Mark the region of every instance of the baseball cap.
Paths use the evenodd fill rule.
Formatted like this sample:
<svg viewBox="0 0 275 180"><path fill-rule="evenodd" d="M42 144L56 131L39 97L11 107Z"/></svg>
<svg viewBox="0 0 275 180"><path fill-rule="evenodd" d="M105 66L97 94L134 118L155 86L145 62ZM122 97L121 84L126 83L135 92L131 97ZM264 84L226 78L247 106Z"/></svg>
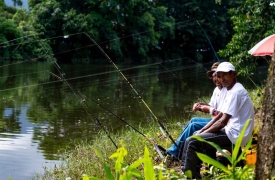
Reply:
<svg viewBox="0 0 275 180"><path fill-rule="evenodd" d="M206 76L207 74L207 77L211 79L213 74L216 70L220 63L221 62L217 62L213 64L210 71L207 71Z"/></svg>
<svg viewBox="0 0 275 180"><path fill-rule="evenodd" d="M236 71L234 66L229 62L221 62L223 63L219 63L221 64L217 67L216 72L223 72Z"/></svg>

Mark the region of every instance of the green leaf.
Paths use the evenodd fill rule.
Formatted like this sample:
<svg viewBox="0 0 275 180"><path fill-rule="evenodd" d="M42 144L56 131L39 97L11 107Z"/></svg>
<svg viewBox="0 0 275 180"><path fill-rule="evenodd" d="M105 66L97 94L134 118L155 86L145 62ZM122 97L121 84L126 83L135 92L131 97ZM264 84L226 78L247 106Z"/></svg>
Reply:
<svg viewBox="0 0 275 180"><path fill-rule="evenodd" d="M82 177L82 180L89 180L90 179L88 175L86 174L85 173Z"/></svg>
<svg viewBox="0 0 275 180"><path fill-rule="evenodd" d="M183 173L189 178L192 178L192 174L191 170L188 170Z"/></svg>
<svg viewBox="0 0 275 180"><path fill-rule="evenodd" d="M202 161L212 165L222 170L227 173L228 173L228 171L227 167L224 166L224 165L217 161L204 154L196 152L198 153L196 153L197 155Z"/></svg>
<svg viewBox="0 0 275 180"><path fill-rule="evenodd" d="M201 136L193 135L195 136L191 136L191 137L203 142L207 143L214 147L225 157L230 161L228 162L232 162L232 157L227 154L224 152L222 150L218 145L212 142L209 142L200 137Z"/></svg>
<svg viewBox="0 0 275 180"><path fill-rule="evenodd" d="M122 167L122 165L124 158L127 154L128 153L126 149L125 150L124 145L122 145L122 147L117 149L117 151L109 157L112 158L117 158L115 165L115 169L117 173L121 171Z"/></svg>
<svg viewBox="0 0 275 180"><path fill-rule="evenodd" d="M114 176L112 175L110 167L105 163L103 156L97 149L94 149L94 150L96 154L99 158L103 164L104 168L104 170L109 180L114 180Z"/></svg>
<svg viewBox="0 0 275 180"><path fill-rule="evenodd" d="M232 162L232 166L235 167L238 161L237 162L237 158L239 151L240 148L242 143L243 137L248 126L251 121L252 120L247 120L237 140L234 148L232 153L232 157L233 161ZM241 158L244 152L242 152L240 156Z"/></svg>
<svg viewBox="0 0 275 180"><path fill-rule="evenodd" d="M151 161L151 158L149 156L149 152L147 147L145 147L144 154L144 175L146 180L155 180L155 175L153 165Z"/></svg>
<svg viewBox="0 0 275 180"><path fill-rule="evenodd" d="M94 150L96 154L103 163L104 161L104 159L102 154L96 149L94 149Z"/></svg>
<svg viewBox="0 0 275 180"><path fill-rule="evenodd" d="M90 177L90 180L102 180L100 178L92 177Z"/></svg>
<svg viewBox="0 0 275 180"><path fill-rule="evenodd" d="M141 158L137 160L132 163L129 167L129 169L134 169L141 165L144 161L144 158Z"/></svg>
<svg viewBox="0 0 275 180"><path fill-rule="evenodd" d="M105 163L104 164L104 170L107 176L108 180L114 180L114 177L109 166Z"/></svg>
<svg viewBox="0 0 275 180"><path fill-rule="evenodd" d="M164 179L163 172L161 171L159 171L157 178L159 180L163 180Z"/></svg>

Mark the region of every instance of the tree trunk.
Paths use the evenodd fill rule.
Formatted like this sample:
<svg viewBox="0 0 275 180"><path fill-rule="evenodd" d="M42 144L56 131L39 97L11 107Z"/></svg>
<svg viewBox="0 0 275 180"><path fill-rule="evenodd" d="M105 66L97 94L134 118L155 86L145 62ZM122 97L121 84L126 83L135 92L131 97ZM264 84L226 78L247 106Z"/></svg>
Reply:
<svg viewBox="0 0 275 180"><path fill-rule="evenodd" d="M275 51L268 71L268 77L266 86L264 94L264 99L262 107L262 111L260 121L260 126L258 134L257 156L255 172L256 180L263 180L272 179L272 177L275 177L275 67L274 69L275 61L274 63Z"/></svg>

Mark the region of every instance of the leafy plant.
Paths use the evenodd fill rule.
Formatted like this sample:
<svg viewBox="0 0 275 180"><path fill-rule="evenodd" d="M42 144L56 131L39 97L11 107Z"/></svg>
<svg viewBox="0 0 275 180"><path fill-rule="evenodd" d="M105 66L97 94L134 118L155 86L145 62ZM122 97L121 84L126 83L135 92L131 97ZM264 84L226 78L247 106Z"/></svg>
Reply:
<svg viewBox="0 0 275 180"><path fill-rule="evenodd" d="M135 161L131 164L129 165L124 163L124 159L125 157L128 153L123 144L122 143L122 147L117 149L115 153L110 156L111 159L116 159L115 164L115 173L112 173L111 169L106 163L103 156L102 155L99 151L95 150L96 153L99 158L104 165L104 169L106 176L108 180L129 180L136 179L140 180L147 179L153 180L170 179L179 179L179 175L173 171L169 171L164 168L160 166L154 166L151 160L149 151L147 147L145 147L144 152L144 157L141 158ZM93 176L89 178L89 176L85 174L82 179L83 180L98 180L101 178L93 177Z"/></svg>
<svg viewBox="0 0 275 180"><path fill-rule="evenodd" d="M238 156L239 150L241 147L241 143L246 129L250 121L251 120L248 120L245 125L239 136L235 145L232 153L232 157L227 154L224 152L222 150L218 145L212 142L209 142L203 139L199 136L192 136L195 138L200 141L205 142L211 145L217 149L221 154L231 162L231 166L226 167L226 166L202 153L197 153L198 157L204 162L210 164L219 169L223 171L219 172L216 178L217 179L254 179L253 169L251 165L247 165L243 167L237 167L238 162L245 159L244 157L246 152L250 147L252 143L252 137L247 144L243 149L242 153ZM217 171L209 171L213 174Z"/></svg>

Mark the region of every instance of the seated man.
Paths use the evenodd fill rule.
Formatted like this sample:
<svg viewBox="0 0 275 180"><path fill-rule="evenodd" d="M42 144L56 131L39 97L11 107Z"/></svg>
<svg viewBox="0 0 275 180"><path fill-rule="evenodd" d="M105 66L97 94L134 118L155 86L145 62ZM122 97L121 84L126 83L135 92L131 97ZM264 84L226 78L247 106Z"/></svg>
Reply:
<svg viewBox="0 0 275 180"><path fill-rule="evenodd" d="M246 130L244 136L242 140L242 145L245 145L248 141L252 134L254 123L254 110L252 102L246 90L241 84L237 82L237 73L234 67L231 63L227 62L222 62L218 67L216 71L217 76L218 80L226 90L225 89L224 97L221 97L222 106L218 115L212 119L209 123L195 134L208 141L213 142L221 147L224 146L229 146L229 147L233 144L235 144L247 120L251 120ZM200 173L196 167L199 161L196 152L212 151L216 149L207 143L202 142L195 139L191 137L186 139L183 151L181 168L184 173L189 170L192 172L192 178L201 178Z"/></svg>
<svg viewBox="0 0 275 180"><path fill-rule="evenodd" d="M180 159L181 155L180 151L179 153L179 148L183 149L182 145L184 145L185 140L192 135L193 135L194 132L199 130L205 126L208 122L210 122L211 118L201 118L195 117L197 118L192 118L185 127L182 132L178 138L176 142L177 146L174 144L170 147L167 150L168 156L166 157L165 164L169 167L170 161L174 158ZM198 110L206 113L210 113L212 115L217 115L217 108L218 110L220 104L219 101L220 94L222 87L221 83L218 82L217 79L216 75L213 76L213 74L216 70L218 66L221 63L217 62L212 65L211 69L212 70L207 72L207 76L208 78L213 80L213 81L216 86L213 93L209 104L203 103L195 103L193 107L193 111L197 111ZM171 158L169 159L166 158Z"/></svg>

